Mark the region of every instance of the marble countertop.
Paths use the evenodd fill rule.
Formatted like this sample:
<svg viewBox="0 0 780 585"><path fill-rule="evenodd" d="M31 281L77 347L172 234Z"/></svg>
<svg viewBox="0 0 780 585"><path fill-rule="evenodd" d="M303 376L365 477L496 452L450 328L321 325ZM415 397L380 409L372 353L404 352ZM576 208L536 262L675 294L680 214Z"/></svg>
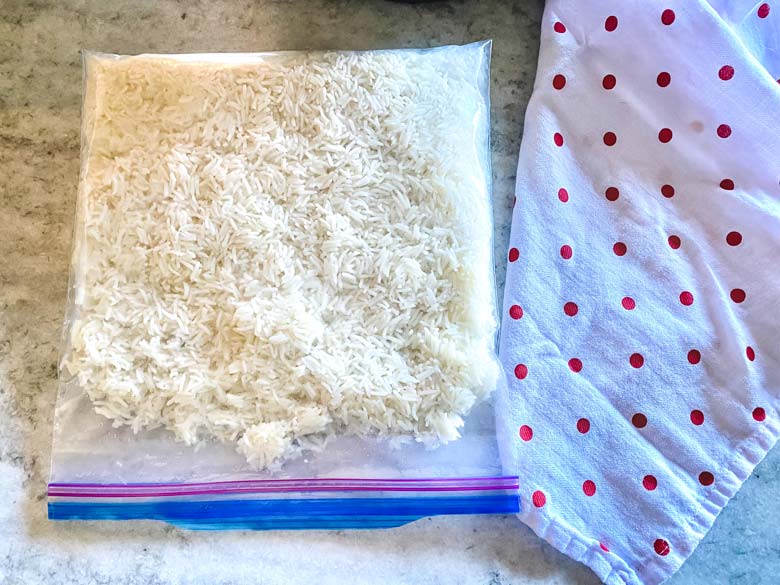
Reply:
<svg viewBox="0 0 780 585"><path fill-rule="evenodd" d="M482 585L598 583L592 573L547 546L512 516L430 518L396 530L366 532L187 532L157 523L50 523L46 518L45 486L47 481L58 347L64 304L79 158L80 48L122 53L217 51L255 51L289 49L418 47L494 39L492 79L496 241L501 257L506 246L515 167L525 106L533 86L542 10L541 0L486 2L459 0L412 5L379 0L299 0L119 0L108 3L90 0L8 0L0 3L0 585L93 583L134 584L322 583L401 584L465 583ZM669 583L776 584L780 568L780 451L775 449L758 468L683 569Z"/></svg>

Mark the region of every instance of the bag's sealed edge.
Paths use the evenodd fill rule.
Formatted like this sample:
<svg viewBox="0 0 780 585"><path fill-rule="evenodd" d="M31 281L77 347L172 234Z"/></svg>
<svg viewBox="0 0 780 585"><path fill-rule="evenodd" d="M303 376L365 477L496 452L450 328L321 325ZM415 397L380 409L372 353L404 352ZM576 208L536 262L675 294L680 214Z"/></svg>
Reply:
<svg viewBox="0 0 780 585"><path fill-rule="evenodd" d="M518 479L512 476L479 478L409 479L362 479L330 478L303 480L269 480L181 484L49 484L48 516L52 520L161 520L180 527L196 529L327 529L396 527L428 516L472 514L513 514L519 512Z"/></svg>

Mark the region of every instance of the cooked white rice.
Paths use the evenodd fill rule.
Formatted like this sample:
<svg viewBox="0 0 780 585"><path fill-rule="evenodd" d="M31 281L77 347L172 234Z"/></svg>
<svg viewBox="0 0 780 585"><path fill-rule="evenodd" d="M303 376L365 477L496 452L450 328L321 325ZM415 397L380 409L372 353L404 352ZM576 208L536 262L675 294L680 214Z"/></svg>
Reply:
<svg viewBox="0 0 780 585"><path fill-rule="evenodd" d="M88 57L85 102L85 144L74 260L76 313L65 363L91 399L97 412L136 431L162 427L189 444L210 439L233 443L255 468L272 466L336 434L408 436L434 444L458 438L463 416L493 388L498 370L493 354L495 327L490 247L492 230L481 138L474 126L475 115L486 115L477 84L474 52L393 52L358 54L290 54L264 58Z"/></svg>

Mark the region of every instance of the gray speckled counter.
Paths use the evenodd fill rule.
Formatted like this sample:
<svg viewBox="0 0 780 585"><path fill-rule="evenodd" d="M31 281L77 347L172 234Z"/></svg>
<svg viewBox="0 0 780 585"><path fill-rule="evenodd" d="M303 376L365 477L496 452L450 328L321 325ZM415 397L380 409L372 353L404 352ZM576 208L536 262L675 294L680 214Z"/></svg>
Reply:
<svg viewBox="0 0 780 585"><path fill-rule="evenodd" d="M456 517L425 520L399 529L370 532L187 533L157 523L52 523L46 520L45 501L58 345L64 302L79 156L80 47L122 53L432 46L493 37L493 129L496 233L501 282L523 112L533 84L542 9L540 0L505 3L453 1L414 6L375 0L345 2L317 0L306 2L255 0L174 1L0 0L0 585L89 583L136 584L318 583L413 584L463 583L468 584L597 583L594 575L548 547L513 517ZM676 585L703 583L777 584L780 563L780 452L776 449L754 474L693 557L672 581Z"/></svg>

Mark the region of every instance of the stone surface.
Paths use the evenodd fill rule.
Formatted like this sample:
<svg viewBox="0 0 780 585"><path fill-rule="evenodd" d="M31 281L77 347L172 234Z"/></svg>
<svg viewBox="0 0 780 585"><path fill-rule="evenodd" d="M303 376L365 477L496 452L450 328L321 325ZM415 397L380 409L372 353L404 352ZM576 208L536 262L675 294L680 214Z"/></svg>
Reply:
<svg viewBox="0 0 780 585"><path fill-rule="evenodd" d="M482 585L596 583L595 576L539 540L513 517L455 517L424 520L396 530L368 532L191 533L155 523L52 523L46 520L45 500L58 347L64 305L78 169L81 48L120 53L271 50L290 49L421 47L494 38L492 113L497 272L502 284L515 168L525 106L533 86L542 9L541 0L506 2L451 1L409 5L381 0L345 1L194 0L190 1L0 0L0 585L93 583L134 584L322 583L401 584L473 583ZM671 582L675 585L702 583L774 584L780 571L780 454L776 449L753 475L691 559Z"/></svg>

